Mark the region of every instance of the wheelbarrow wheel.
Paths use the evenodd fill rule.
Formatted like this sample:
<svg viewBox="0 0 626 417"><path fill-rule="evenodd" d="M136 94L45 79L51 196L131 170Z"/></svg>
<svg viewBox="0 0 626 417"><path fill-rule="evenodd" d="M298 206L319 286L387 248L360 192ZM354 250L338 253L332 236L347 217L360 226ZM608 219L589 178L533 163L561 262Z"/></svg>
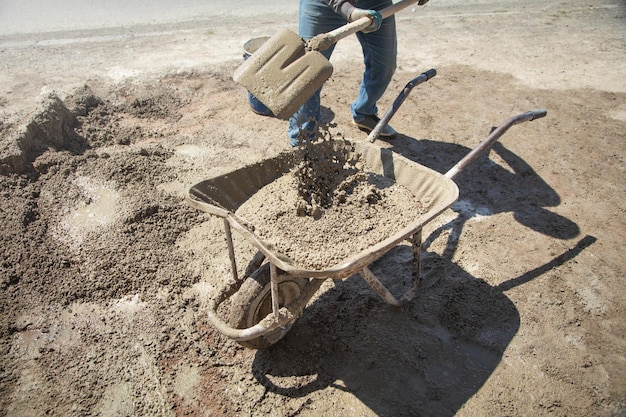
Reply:
<svg viewBox="0 0 626 417"><path fill-rule="evenodd" d="M229 325L239 329L251 327L257 324L268 315L272 313L271 279L269 263L265 263L250 275L244 282L239 290L233 295L229 320ZM309 280L305 278L295 278L279 274L278 283L279 303L281 307L289 304L295 300L306 290ZM248 341L238 341L242 346L253 349L262 349L270 347L284 337L296 320L294 319L281 328L259 337Z"/></svg>

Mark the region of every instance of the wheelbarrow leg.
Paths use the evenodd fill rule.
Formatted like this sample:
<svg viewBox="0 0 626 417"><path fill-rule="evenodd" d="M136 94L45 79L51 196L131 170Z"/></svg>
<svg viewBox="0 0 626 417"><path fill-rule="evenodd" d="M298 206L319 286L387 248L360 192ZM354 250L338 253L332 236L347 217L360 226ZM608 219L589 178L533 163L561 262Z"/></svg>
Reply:
<svg viewBox="0 0 626 417"><path fill-rule="evenodd" d="M279 319L279 308L280 308L279 304L278 281L278 275L276 266L272 263L270 263L270 280L271 296L271 300L272 310L275 317Z"/></svg>
<svg viewBox="0 0 626 417"><path fill-rule="evenodd" d="M411 243L413 254L413 259L411 275L412 281L410 289L398 300L372 272L368 267L364 267L361 271L361 275L366 282L389 304L396 306L401 306L412 300L415 296L420 279L420 262L422 239L422 232L420 228L411 238Z"/></svg>
<svg viewBox="0 0 626 417"><path fill-rule="evenodd" d="M233 242L231 229L228 220L224 217L224 224L226 239L227 239L228 249L231 266L231 273L235 281L239 281L235 254Z"/></svg>
<svg viewBox="0 0 626 417"><path fill-rule="evenodd" d="M414 233L411 239L411 242L413 254L413 260L412 277L415 287L419 285L421 265L422 241L422 230L421 228L415 233Z"/></svg>

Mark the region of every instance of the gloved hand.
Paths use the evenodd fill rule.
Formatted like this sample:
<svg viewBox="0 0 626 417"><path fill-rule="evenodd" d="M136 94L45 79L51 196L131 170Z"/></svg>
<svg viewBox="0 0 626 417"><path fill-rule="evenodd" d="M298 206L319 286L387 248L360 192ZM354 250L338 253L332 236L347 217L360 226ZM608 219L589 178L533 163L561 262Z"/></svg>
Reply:
<svg viewBox="0 0 626 417"><path fill-rule="evenodd" d="M364 17L371 18L372 22L369 26L362 30L363 33L368 33L373 32L380 29L382 22L382 17L380 13L374 10L367 10L358 8L351 12L349 19L348 19L350 23Z"/></svg>

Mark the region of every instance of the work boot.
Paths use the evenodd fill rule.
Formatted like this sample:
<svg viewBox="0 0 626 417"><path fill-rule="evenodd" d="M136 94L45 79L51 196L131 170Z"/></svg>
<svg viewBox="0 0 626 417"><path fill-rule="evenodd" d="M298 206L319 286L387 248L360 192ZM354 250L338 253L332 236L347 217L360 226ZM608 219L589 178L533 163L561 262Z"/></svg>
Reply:
<svg viewBox="0 0 626 417"><path fill-rule="evenodd" d="M363 120L357 121L353 119L353 124L363 131L370 133L378 123L381 119L376 115L367 115ZM394 137L398 134L391 126L387 125L380 131L379 137L389 139Z"/></svg>

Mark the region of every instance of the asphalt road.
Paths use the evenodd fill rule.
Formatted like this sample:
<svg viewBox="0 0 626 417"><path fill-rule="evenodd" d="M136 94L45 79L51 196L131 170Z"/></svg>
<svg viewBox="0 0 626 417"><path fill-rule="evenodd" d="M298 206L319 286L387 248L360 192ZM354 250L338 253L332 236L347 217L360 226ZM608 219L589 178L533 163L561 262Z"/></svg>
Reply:
<svg viewBox="0 0 626 417"><path fill-rule="evenodd" d="M247 15L262 7L265 13L283 11L287 8L297 9L297 0L274 0L270 2L257 0L179 0L175 2L168 0L95 0L91 1L77 0L0 0L0 36L74 30L84 30L148 24L171 23L199 19L217 18L225 13Z"/></svg>
<svg viewBox="0 0 626 417"><path fill-rule="evenodd" d="M89 30L152 24L164 24L198 20L220 19L223 15L249 17L257 13L270 14L274 13L283 14L288 10L295 12L298 7L298 0L209 0L179 0L175 2L166 0L0 0L0 36L78 30ZM473 9L496 4L504 9L516 4L519 0L472 0L471 5ZM467 0L438 0L430 2L429 7L462 8L467 6ZM553 0L537 0L533 7L553 3Z"/></svg>

